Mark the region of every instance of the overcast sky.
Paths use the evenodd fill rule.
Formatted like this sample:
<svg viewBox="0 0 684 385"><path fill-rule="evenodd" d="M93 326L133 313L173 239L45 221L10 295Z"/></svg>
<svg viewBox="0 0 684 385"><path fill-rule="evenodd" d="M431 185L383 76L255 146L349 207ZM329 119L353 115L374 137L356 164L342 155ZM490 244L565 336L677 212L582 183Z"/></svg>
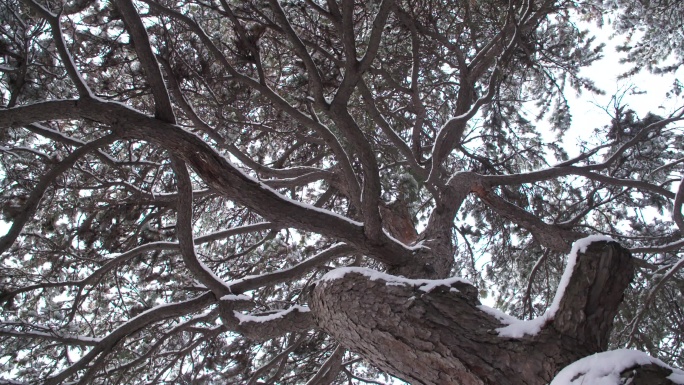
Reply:
<svg viewBox="0 0 684 385"><path fill-rule="evenodd" d="M578 137L589 135L594 128L609 124L610 118L602 108L611 107L611 96L634 86L633 90L640 93L628 93L622 100L641 117L650 112L664 117L684 104L684 100L680 97L668 99L666 93L671 90L675 79L684 80L684 68L680 68L676 73L661 75L654 75L644 71L627 79L618 80L618 76L631 69L631 65L623 65L618 62L626 54L617 52L615 47L625 42L624 36L611 36L612 30L608 28L598 29L594 24L580 24L580 27L589 29L597 35L597 43L605 43L604 58L582 71L581 75L592 79L599 89L605 90L605 95L595 95L585 91L579 96L573 90L566 93L571 104L572 122L572 128L565 141L566 149L571 156L577 154L578 149L576 144Z"/></svg>

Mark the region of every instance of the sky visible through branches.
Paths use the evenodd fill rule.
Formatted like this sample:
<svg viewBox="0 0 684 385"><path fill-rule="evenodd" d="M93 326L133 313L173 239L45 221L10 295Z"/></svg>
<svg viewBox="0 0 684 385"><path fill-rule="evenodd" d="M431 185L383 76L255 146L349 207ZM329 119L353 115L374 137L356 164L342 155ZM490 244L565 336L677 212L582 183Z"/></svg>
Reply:
<svg viewBox="0 0 684 385"><path fill-rule="evenodd" d="M393 381L391 375L409 383L548 384L564 368L562 378L575 378L591 354L604 353L602 360L629 357L609 373L610 380L645 375L663 379L684 362L679 324L684 326L684 146L682 84L683 36L670 28L681 23L672 0L377 0L0 0L0 54L0 173L0 327L0 381L49 384L192 383L362 384ZM611 24L632 36L611 36ZM627 54L630 64L616 64Z"/></svg>

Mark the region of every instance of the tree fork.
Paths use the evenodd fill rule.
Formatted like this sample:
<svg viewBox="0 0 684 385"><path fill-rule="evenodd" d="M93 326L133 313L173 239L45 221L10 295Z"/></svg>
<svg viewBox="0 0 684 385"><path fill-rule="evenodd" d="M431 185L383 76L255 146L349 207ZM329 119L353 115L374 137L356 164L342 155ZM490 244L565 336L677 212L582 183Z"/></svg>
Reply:
<svg viewBox="0 0 684 385"><path fill-rule="evenodd" d="M559 370L582 357L605 350L613 322L625 290L633 277L634 263L630 253L616 242L592 242L584 252L580 252L556 315L545 324L540 333L518 339L499 336L496 329L504 326L499 320L481 309L476 288L466 283L438 286L428 292L415 285L390 283L382 279L372 279L360 273L349 273L333 281L322 280L314 289L311 303L312 311L318 325L352 350L361 354L380 368L413 384L548 384Z"/></svg>

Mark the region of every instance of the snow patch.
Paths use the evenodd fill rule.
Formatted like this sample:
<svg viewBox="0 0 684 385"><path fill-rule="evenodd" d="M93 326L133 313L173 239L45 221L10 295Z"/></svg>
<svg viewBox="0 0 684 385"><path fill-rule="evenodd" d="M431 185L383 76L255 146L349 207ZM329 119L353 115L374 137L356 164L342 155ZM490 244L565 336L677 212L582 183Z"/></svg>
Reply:
<svg viewBox="0 0 684 385"><path fill-rule="evenodd" d="M579 253L585 253L589 245L594 242L605 241L609 242L614 240L608 236L600 235L591 235L574 242L571 250L567 258L567 263L553 301L551 305L542 316L536 318L531 320L520 320L511 316L505 320L500 321L508 326L496 329L501 337L520 338L526 335L536 335L547 322L553 319L557 311L573 272L577 259Z"/></svg>
<svg viewBox="0 0 684 385"><path fill-rule="evenodd" d="M478 308L482 311L496 318L501 322L507 325L511 324L515 322L520 322L519 319L500 310L484 305L479 305Z"/></svg>
<svg viewBox="0 0 684 385"><path fill-rule="evenodd" d="M582 384L603 385L616 385L621 384L620 379L620 374L625 370L638 365L644 365L653 364L673 370L673 373L667 378L677 384L684 384L684 371L672 368L660 360L650 356L644 352L626 349L616 350L598 353L581 359L571 364L560 371L549 385L578 385Z"/></svg>
<svg viewBox="0 0 684 385"><path fill-rule="evenodd" d="M469 280L459 277L455 277L437 280L419 279L411 279L395 276L370 269L359 267L342 267L331 271L324 275L318 282L325 282L332 281L343 278L346 274L355 273L361 274L372 280L384 280L388 286L395 285L401 285L417 287L422 291L429 292L437 287L444 286L451 287L451 285L458 282L473 285Z"/></svg>
<svg viewBox="0 0 684 385"><path fill-rule="evenodd" d="M421 249L430 250L429 246L424 245L425 240L422 240L413 245L408 245L399 240L391 235L390 233L383 229L383 233L389 238L393 241L401 245L406 249L414 252Z"/></svg>
<svg viewBox="0 0 684 385"><path fill-rule="evenodd" d="M237 311L234 311L234 316L238 319L240 324L251 322L263 323L266 322L281 318L294 311L303 312L308 312L311 310L305 306L296 305L289 308L264 315L246 315L241 313Z"/></svg>
<svg viewBox="0 0 684 385"><path fill-rule="evenodd" d="M220 300L225 301L251 301L251 298L248 296L243 294L237 295L229 294L221 297Z"/></svg>

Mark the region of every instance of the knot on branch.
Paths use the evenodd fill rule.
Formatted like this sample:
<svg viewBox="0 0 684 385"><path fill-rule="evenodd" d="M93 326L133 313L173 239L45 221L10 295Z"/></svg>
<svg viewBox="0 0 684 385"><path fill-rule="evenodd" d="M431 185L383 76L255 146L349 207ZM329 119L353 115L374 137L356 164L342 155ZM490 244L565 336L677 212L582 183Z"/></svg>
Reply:
<svg viewBox="0 0 684 385"><path fill-rule="evenodd" d="M615 242L600 241L589 244L584 252L578 251L575 265L554 318L553 325L556 330L562 334L572 338L591 352L605 351L607 347L609 334L612 328L614 318L623 299L624 292L632 280L634 273L634 262L630 252Z"/></svg>

